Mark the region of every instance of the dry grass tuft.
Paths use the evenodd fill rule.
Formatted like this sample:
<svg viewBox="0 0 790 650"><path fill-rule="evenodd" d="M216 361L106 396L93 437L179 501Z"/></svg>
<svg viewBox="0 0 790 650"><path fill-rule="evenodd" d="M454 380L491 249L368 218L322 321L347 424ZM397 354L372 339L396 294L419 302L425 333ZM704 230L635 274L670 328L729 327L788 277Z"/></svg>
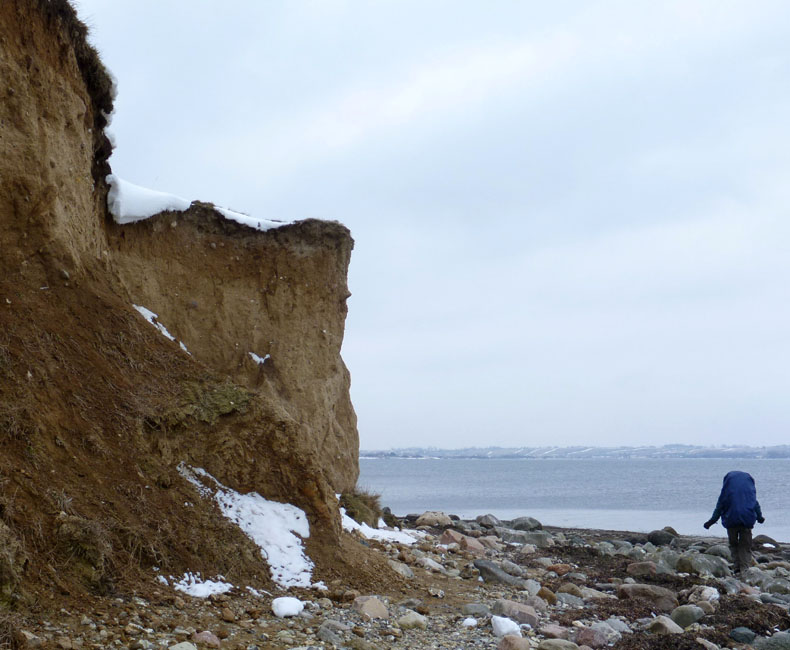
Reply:
<svg viewBox="0 0 790 650"><path fill-rule="evenodd" d="M378 528L378 523L382 513L380 502L380 496L362 488L356 487L354 490L341 494L340 501L340 506L346 509L346 514L359 523L364 523L374 528Z"/></svg>
<svg viewBox="0 0 790 650"><path fill-rule="evenodd" d="M21 544L14 531L7 525L0 520L0 599L5 600L11 597L20 581L27 559Z"/></svg>
<svg viewBox="0 0 790 650"><path fill-rule="evenodd" d="M15 650L23 648L27 646L23 639L21 631L21 621L19 615L4 611L0 611L0 649L5 650Z"/></svg>
<svg viewBox="0 0 790 650"><path fill-rule="evenodd" d="M103 591L109 584L109 563L113 550L108 532L98 521L86 519L78 516L61 513L57 519L57 538L60 549L66 556L66 561L73 567L86 583L98 591Z"/></svg>

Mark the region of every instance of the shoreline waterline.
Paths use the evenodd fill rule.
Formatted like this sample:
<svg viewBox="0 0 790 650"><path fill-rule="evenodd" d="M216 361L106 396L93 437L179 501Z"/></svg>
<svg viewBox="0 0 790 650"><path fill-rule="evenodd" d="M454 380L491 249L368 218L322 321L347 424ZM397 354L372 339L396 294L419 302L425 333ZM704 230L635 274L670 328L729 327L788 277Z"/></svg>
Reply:
<svg viewBox="0 0 790 650"><path fill-rule="evenodd" d="M548 460L544 461L487 459L364 459L360 460L360 487L381 495L381 503L399 517L436 509L468 520L480 515L491 514L503 520L511 520L520 516L532 516L549 527L646 532L670 526L680 534L704 537L726 537L726 530L718 522L708 531L702 525L713 511L724 474L732 469L747 471L754 476L766 524L754 526L754 535L763 534L779 542L790 542L790 504L785 497L790 471L790 462L786 460L743 459L736 464L727 459L684 460L680 463L661 459Z"/></svg>

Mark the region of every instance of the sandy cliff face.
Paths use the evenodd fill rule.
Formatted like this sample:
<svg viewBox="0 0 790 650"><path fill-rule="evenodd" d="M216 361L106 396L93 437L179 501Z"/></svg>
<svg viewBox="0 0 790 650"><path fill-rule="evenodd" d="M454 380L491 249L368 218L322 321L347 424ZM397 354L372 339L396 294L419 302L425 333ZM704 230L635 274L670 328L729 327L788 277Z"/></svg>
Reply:
<svg viewBox="0 0 790 650"><path fill-rule="evenodd" d="M31 254L48 258L54 267L80 272L84 264L100 258L103 241L103 194L95 191L95 183L107 170L106 160L110 146L101 130L106 121L102 113L112 109L110 78L99 74L99 61L80 38L79 27L68 6L56 7L59 3L31 2L6 1L0 4L0 184L0 201L3 212L0 227L4 245L1 265L7 272L22 271Z"/></svg>
<svg viewBox="0 0 790 650"><path fill-rule="evenodd" d="M340 537L335 492L353 487L358 476L356 419L348 396L349 374L340 357L348 292L346 274L353 241L340 224L308 221L261 233L223 219L206 204L194 204L187 212L163 214L141 223L119 226L106 217L106 177L109 146L101 130L112 105L110 80L85 40L84 29L65 0L3 0L0 4L0 446L0 542L15 553L0 555L0 601L26 581L53 583L64 593L86 588L101 590L157 566L175 573L186 569L266 580L258 552L236 528L218 516L216 505L200 502L175 469L179 462L205 468L230 488L296 504L306 511L314 530L307 547L318 566L316 579L328 578L338 565L330 542ZM192 354L165 338L133 309L132 303L151 309ZM249 352L267 361L256 364Z"/></svg>
<svg viewBox="0 0 790 650"><path fill-rule="evenodd" d="M132 300L158 314L160 322L200 360L251 389L279 402L288 414L302 426L302 436L310 439L323 461L323 471L337 492L350 490L356 484L358 449L356 418L349 397L350 376L340 356L349 293L345 279L353 243L347 229L339 224L311 220L261 233L223 218L209 206L197 204L184 213L168 213L147 221L108 228L111 256Z"/></svg>

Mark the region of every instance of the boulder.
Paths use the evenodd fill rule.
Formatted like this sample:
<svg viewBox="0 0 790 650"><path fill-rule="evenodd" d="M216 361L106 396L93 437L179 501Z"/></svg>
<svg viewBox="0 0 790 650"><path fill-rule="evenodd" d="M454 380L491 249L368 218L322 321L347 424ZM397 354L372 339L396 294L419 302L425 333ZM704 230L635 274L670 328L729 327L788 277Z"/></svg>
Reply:
<svg viewBox="0 0 790 650"><path fill-rule="evenodd" d="M785 578L776 578L762 582L762 590L771 594L790 594L790 581Z"/></svg>
<svg viewBox="0 0 790 650"><path fill-rule="evenodd" d="M491 514L487 514L485 515L481 515L476 518L476 522L481 526L485 528L492 528L502 526L502 522L498 518Z"/></svg>
<svg viewBox="0 0 790 650"><path fill-rule="evenodd" d="M563 576L572 571L572 567L568 564L564 563L556 563L548 566L545 568L549 571L552 571L559 576Z"/></svg>
<svg viewBox="0 0 790 650"><path fill-rule="evenodd" d="M716 577L725 577L731 574L726 560L717 556L698 553L684 553L678 559L676 570L679 572L691 573L703 576L710 575Z"/></svg>
<svg viewBox="0 0 790 650"><path fill-rule="evenodd" d="M593 545L593 548L597 551L599 555L606 556L612 556L615 554L616 550L615 546L609 542L603 541L604 542L599 542Z"/></svg>
<svg viewBox="0 0 790 650"><path fill-rule="evenodd" d="M753 645L756 650L790 650L790 633L786 632L778 632L769 637L761 637L755 638Z"/></svg>
<svg viewBox="0 0 790 650"><path fill-rule="evenodd" d="M690 591L688 598L688 602L692 604L697 604L703 601L710 602L718 601L720 597L719 591L715 587L703 585L697 585Z"/></svg>
<svg viewBox="0 0 790 650"><path fill-rule="evenodd" d="M507 617L513 619L519 623L526 623L533 627L538 626L539 618L536 611L533 607L513 601L504 599L498 599L492 606L491 610L494 615Z"/></svg>
<svg viewBox="0 0 790 650"><path fill-rule="evenodd" d="M735 641L739 643L750 644L754 641L757 635L753 631L746 627L738 627L733 629L730 633L730 637Z"/></svg>
<svg viewBox="0 0 790 650"><path fill-rule="evenodd" d="M531 596L537 596L541 588L541 584L536 580L530 578L525 580L525 587L528 592Z"/></svg>
<svg viewBox="0 0 790 650"><path fill-rule="evenodd" d="M557 592L556 597L557 601L567 606L571 607L580 608L584 606L584 600L580 597L570 594L561 592Z"/></svg>
<svg viewBox="0 0 790 650"><path fill-rule="evenodd" d="M724 544L716 544L707 548L705 551L706 554L716 556L723 558L729 562L733 561L732 560L732 554L730 549L728 545Z"/></svg>
<svg viewBox="0 0 790 650"><path fill-rule="evenodd" d="M540 530L543 528L542 524L538 520L531 517L525 516L513 520L510 524L510 528L515 530L526 531Z"/></svg>
<svg viewBox="0 0 790 650"><path fill-rule="evenodd" d="M679 553L669 548L665 547L656 550L650 553L648 559L655 562L658 567L664 567L670 570L674 570L676 568L678 559L680 555Z"/></svg>
<svg viewBox="0 0 790 650"><path fill-rule="evenodd" d="M319 628L316 635L318 639L329 645L331 647L341 647L343 644L343 638L334 630L330 626L326 626L322 624Z"/></svg>
<svg viewBox="0 0 790 650"><path fill-rule="evenodd" d="M628 574L636 577L647 576L655 576L657 573L657 567L655 563L651 561L645 561L641 562L635 562L628 565L626 571Z"/></svg>
<svg viewBox="0 0 790 650"><path fill-rule="evenodd" d="M701 619L705 614L704 610L698 606L694 605L682 605L672 610L670 617L671 619L682 628L686 628Z"/></svg>
<svg viewBox="0 0 790 650"><path fill-rule="evenodd" d="M535 554L537 551L537 547L532 544L524 544L519 548L517 552L519 556L527 556Z"/></svg>
<svg viewBox="0 0 790 650"><path fill-rule="evenodd" d="M428 625L426 617L414 611L410 611L398 618L397 622L399 627L402 629L419 629L426 630Z"/></svg>
<svg viewBox="0 0 790 650"><path fill-rule="evenodd" d="M573 583L565 582L560 585L556 591L557 594L564 593L573 595L581 598L583 597L581 589L579 586Z"/></svg>
<svg viewBox="0 0 790 650"><path fill-rule="evenodd" d="M550 605L555 605L557 602L557 597L551 590L544 586L542 586L536 595L545 601Z"/></svg>
<svg viewBox="0 0 790 650"><path fill-rule="evenodd" d="M646 631L652 634L683 634L683 628L678 625L669 617L661 615L652 620L645 628Z"/></svg>
<svg viewBox="0 0 790 650"><path fill-rule="evenodd" d="M586 601L597 601L617 599L614 595L595 589L587 587L582 587L580 590L582 598Z"/></svg>
<svg viewBox="0 0 790 650"><path fill-rule="evenodd" d="M541 598L537 596L529 596L525 599L524 603L533 607L537 612L544 613L548 612L549 607L547 602Z"/></svg>
<svg viewBox="0 0 790 650"><path fill-rule="evenodd" d="M766 535L761 534L753 537L752 544L753 542L753 548L757 549L770 548L774 549L778 549L780 546L778 542L772 538Z"/></svg>
<svg viewBox="0 0 790 650"><path fill-rule="evenodd" d="M527 537L528 533L525 531L519 531L501 526L493 527L493 530L501 541L508 543L523 544L527 543Z"/></svg>
<svg viewBox="0 0 790 650"><path fill-rule="evenodd" d="M499 538L495 536L487 535L489 536L482 536L477 539L484 548L499 551L503 550L504 546L500 542Z"/></svg>
<svg viewBox="0 0 790 650"><path fill-rule="evenodd" d="M409 579L413 578L414 574L411 568L405 564L389 558L388 562L389 566L397 573L403 577Z"/></svg>
<svg viewBox="0 0 790 650"><path fill-rule="evenodd" d="M462 612L465 616L484 617L490 615L490 610L488 606L484 604L480 603L466 603L462 608Z"/></svg>
<svg viewBox="0 0 790 650"><path fill-rule="evenodd" d="M375 596L359 596L353 601L352 608L359 613L365 618L370 619L384 619L388 618L389 614L387 607L380 599Z"/></svg>
<svg viewBox="0 0 790 650"><path fill-rule="evenodd" d="M617 643L622 638L622 634L608 623L604 621L598 621L589 626L591 629L602 634L606 640L608 646Z"/></svg>
<svg viewBox="0 0 790 650"><path fill-rule="evenodd" d="M447 527L452 526L452 519L446 513L438 511L426 511L416 519L416 526Z"/></svg>
<svg viewBox="0 0 790 650"><path fill-rule="evenodd" d="M671 544L677 536L669 532L665 529L661 530L655 530L650 532L647 536L648 541L657 546L665 546Z"/></svg>
<svg viewBox="0 0 790 650"><path fill-rule="evenodd" d="M582 627L577 629L575 638L575 642L579 645L586 646L590 648L602 648L608 645L607 635L602 630L589 627Z"/></svg>
<svg viewBox="0 0 790 650"><path fill-rule="evenodd" d="M578 650L579 646L575 643L564 639L545 639L539 643L537 650Z"/></svg>
<svg viewBox="0 0 790 650"><path fill-rule="evenodd" d="M629 599L640 598L648 601L659 610L669 612L679 605L676 594L669 589L655 585L651 585L635 583L619 585L617 589L617 597L623 599Z"/></svg>
<svg viewBox="0 0 790 650"><path fill-rule="evenodd" d="M507 635L501 638L496 650L531 650L531 646L529 640L515 635Z"/></svg>
<svg viewBox="0 0 790 650"><path fill-rule="evenodd" d="M695 637L695 641L706 650L721 650L718 645L701 637Z"/></svg>
<svg viewBox="0 0 790 650"><path fill-rule="evenodd" d="M496 582L515 586L523 589L526 585L524 580L510 575L505 572L492 561L483 559L474 560L474 565L478 570L481 576L485 582Z"/></svg>
<svg viewBox="0 0 790 650"><path fill-rule="evenodd" d="M207 631L197 632L192 635L191 640L196 643L196 644L214 648L220 648L221 644L220 639L215 634L210 631L206 630Z"/></svg>
<svg viewBox="0 0 790 650"><path fill-rule="evenodd" d="M461 549L473 554L481 556L486 554L486 547L477 539L467 536L463 536L459 544Z"/></svg>
<svg viewBox="0 0 790 650"><path fill-rule="evenodd" d="M556 624L548 624L539 628L539 633L545 637L551 639L569 639L569 630L566 628Z"/></svg>
<svg viewBox="0 0 790 650"><path fill-rule="evenodd" d="M551 534L542 530L536 530L532 531L517 531L522 534L521 541L518 543L532 545L539 549L545 549L554 546L554 540Z"/></svg>
<svg viewBox="0 0 790 650"><path fill-rule="evenodd" d="M444 573L445 569L440 563L427 556L423 556L418 558L416 562L425 569L439 573Z"/></svg>
<svg viewBox="0 0 790 650"><path fill-rule="evenodd" d="M513 576L522 577L524 573L524 569L520 566L506 559L504 559L500 562L500 566L504 571Z"/></svg>
<svg viewBox="0 0 790 650"><path fill-rule="evenodd" d="M633 631L628 624L621 620L612 616L604 622L613 629L621 634L628 634L633 633Z"/></svg>
<svg viewBox="0 0 790 650"><path fill-rule="evenodd" d="M628 557L636 561L642 561L647 557L647 552L643 548L639 547L635 547L624 551L619 549L615 552L624 554Z"/></svg>
<svg viewBox="0 0 790 650"><path fill-rule="evenodd" d="M453 529L446 529L439 538L438 543L444 545L448 545L453 543L460 544L462 539L466 537L463 533Z"/></svg>

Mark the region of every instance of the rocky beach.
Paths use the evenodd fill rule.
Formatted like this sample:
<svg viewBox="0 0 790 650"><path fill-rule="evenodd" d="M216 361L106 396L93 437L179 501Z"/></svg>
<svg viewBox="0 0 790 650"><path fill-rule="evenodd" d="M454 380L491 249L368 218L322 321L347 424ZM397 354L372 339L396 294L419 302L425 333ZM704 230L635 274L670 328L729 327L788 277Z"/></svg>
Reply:
<svg viewBox="0 0 790 650"><path fill-rule="evenodd" d="M274 594L241 587L197 598L152 580L152 589L110 598L89 598L51 618L5 618L6 642L10 647L167 649L182 650L217 647L242 650L330 648L364 650L386 648L451 650L465 648L565 650L611 647L620 650L651 648L755 648L763 650L790 649L790 546L759 535L755 539L755 564L739 576L732 575L728 547L722 538L681 537L669 528L645 533L545 528L531 516L503 522L488 514L466 522L441 512L427 512L398 522L414 543L370 539L357 531L346 535L348 553L378 557L394 571L380 571L380 581L351 585L340 578L329 581L324 590L290 590Z"/></svg>

